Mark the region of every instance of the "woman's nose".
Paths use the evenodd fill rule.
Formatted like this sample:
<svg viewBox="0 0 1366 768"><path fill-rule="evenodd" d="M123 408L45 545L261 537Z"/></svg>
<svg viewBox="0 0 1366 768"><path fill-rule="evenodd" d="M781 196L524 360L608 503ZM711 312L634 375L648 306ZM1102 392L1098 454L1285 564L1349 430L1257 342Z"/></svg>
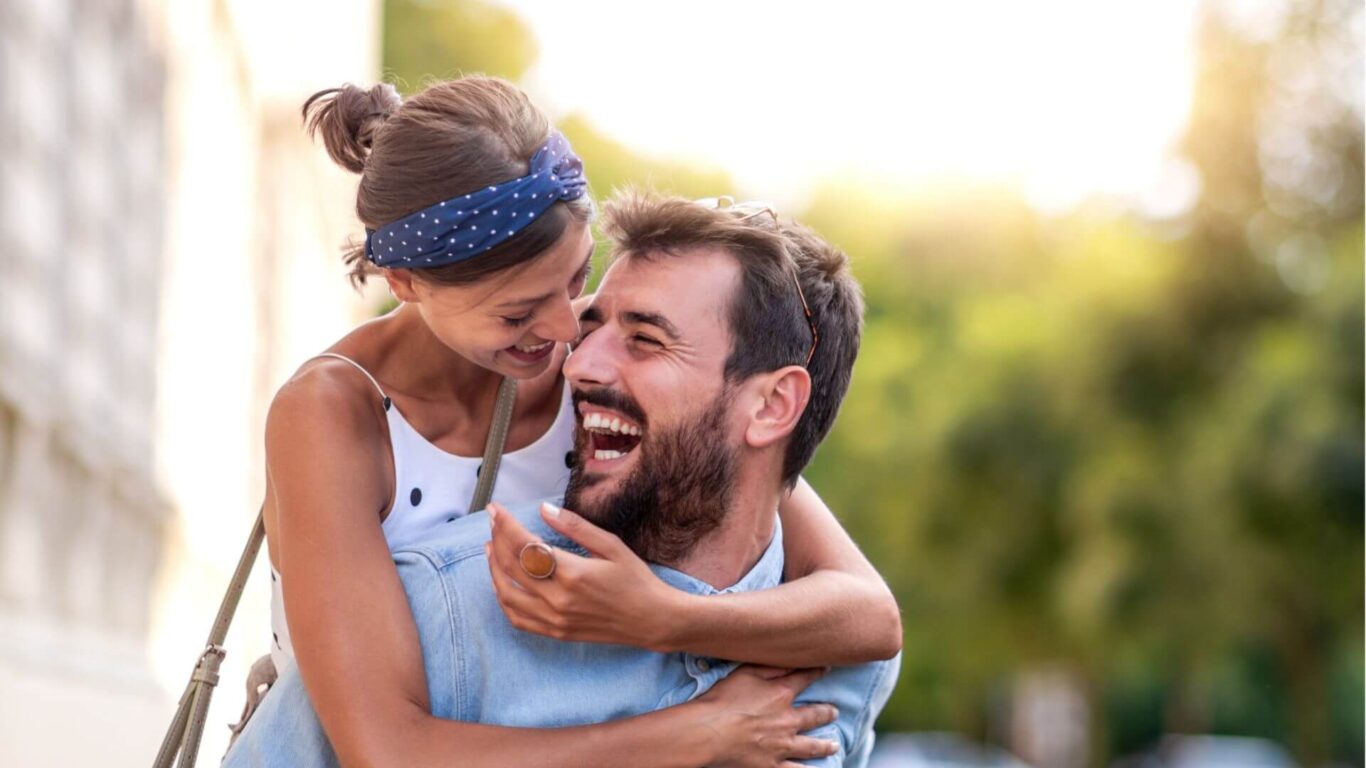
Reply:
<svg viewBox="0 0 1366 768"><path fill-rule="evenodd" d="M538 334L543 338L567 343L572 342L578 337L579 327L577 316L570 301L567 297L555 302L555 306L545 313L543 326Z"/></svg>

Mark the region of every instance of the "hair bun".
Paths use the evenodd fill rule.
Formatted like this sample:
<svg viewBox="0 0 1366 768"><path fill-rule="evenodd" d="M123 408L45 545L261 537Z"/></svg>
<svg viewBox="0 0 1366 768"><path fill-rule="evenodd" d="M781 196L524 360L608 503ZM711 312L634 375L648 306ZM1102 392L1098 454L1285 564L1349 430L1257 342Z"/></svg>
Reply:
<svg viewBox="0 0 1366 768"><path fill-rule="evenodd" d="M308 133L312 136L321 133L324 145L330 157L341 166L355 173L362 172L376 133L383 123L403 102L393 84L381 83L366 90L351 84L320 91L312 95L303 105L302 114Z"/></svg>

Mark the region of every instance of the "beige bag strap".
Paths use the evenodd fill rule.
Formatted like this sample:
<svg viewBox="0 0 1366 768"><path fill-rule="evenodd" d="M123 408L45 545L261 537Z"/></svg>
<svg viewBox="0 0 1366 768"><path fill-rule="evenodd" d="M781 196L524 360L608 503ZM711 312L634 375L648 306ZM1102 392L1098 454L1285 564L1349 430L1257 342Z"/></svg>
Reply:
<svg viewBox="0 0 1366 768"><path fill-rule="evenodd" d="M264 538L263 509L257 518L211 629L205 649L198 660L153 764L155 768L169 768L179 754L179 768L192 768L195 764L212 693L219 680L218 669L225 655L223 642Z"/></svg>
<svg viewBox="0 0 1366 768"><path fill-rule="evenodd" d="M474 492L469 511L474 512L484 509L490 502L507 437L516 400L517 380L505 376L500 385L477 484Z"/></svg>
<svg viewBox="0 0 1366 768"><path fill-rule="evenodd" d="M178 768L191 768L195 766L212 693L219 680L218 670L226 654L223 643L264 538L263 508L257 518L210 631L206 647L198 660L153 764L154 768L170 768L179 755ZM500 384L483 460L470 508L471 512L482 509L489 503L499 468L515 404L517 385L515 380L505 377Z"/></svg>

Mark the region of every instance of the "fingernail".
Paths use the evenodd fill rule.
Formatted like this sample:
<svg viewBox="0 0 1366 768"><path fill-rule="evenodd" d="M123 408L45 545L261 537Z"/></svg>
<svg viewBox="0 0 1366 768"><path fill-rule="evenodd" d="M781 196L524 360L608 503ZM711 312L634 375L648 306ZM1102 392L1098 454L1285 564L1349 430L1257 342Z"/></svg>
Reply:
<svg viewBox="0 0 1366 768"><path fill-rule="evenodd" d="M543 513L553 518L558 518L560 513L560 508L552 504L543 502L542 508Z"/></svg>
<svg viewBox="0 0 1366 768"><path fill-rule="evenodd" d="M826 754L831 755L835 754L838 750L838 746L835 742L831 741L826 742Z"/></svg>
<svg viewBox="0 0 1366 768"><path fill-rule="evenodd" d="M486 509L488 513L491 523L496 522L498 512L495 506L489 505Z"/></svg>

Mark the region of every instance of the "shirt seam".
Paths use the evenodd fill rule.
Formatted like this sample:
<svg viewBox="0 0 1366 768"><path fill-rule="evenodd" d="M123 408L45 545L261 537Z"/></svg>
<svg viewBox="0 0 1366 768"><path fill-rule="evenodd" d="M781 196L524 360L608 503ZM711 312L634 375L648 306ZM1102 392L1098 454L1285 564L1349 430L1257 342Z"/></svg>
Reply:
<svg viewBox="0 0 1366 768"><path fill-rule="evenodd" d="M460 609L459 602L453 599L443 572L447 566L468 558L467 556L452 560L443 565L439 564L431 551L418 548L409 548L401 551L421 558L430 567L441 592L442 598L446 605L447 622L451 647L451 680L453 691L453 704L455 711L451 713L450 719L462 720L466 719L468 710L468 692L465 682L467 676L462 668L465 659L459 652L462 638L458 637L458 627L463 626L458 616Z"/></svg>
<svg viewBox="0 0 1366 768"><path fill-rule="evenodd" d="M884 675L888 673L892 662L888 660L872 662L876 667L875 674L871 675L870 681L863 694L859 717L856 722L856 726L853 732L856 739L848 745L845 751L846 756L855 754L862 744L863 739L860 735L865 733L865 728L872 724L867 722L872 713L871 703L872 697L879 687Z"/></svg>

